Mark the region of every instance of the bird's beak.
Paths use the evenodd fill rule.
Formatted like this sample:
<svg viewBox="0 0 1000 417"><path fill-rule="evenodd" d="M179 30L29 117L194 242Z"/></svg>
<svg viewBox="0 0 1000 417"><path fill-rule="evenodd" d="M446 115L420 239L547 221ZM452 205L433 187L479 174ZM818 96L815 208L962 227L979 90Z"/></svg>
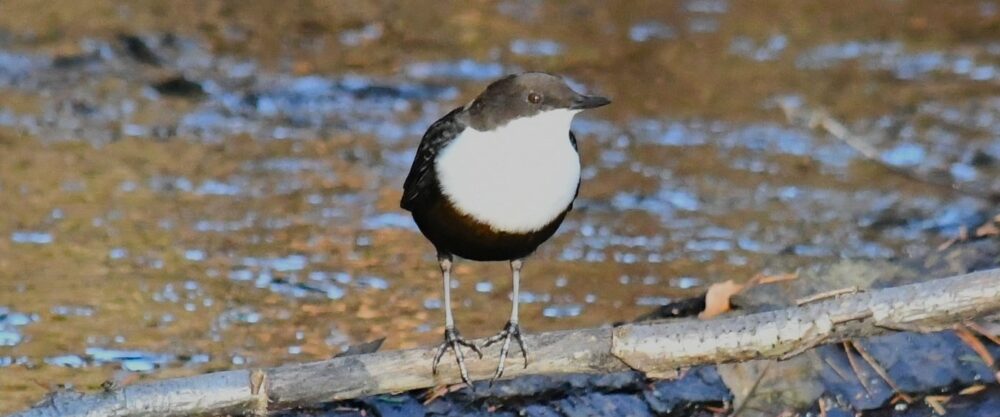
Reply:
<svg viewBox="0 0 1000 417"><path fill-rule="evenodd" d="M578 95L574 100L571 109L577 110L581 110L595 108L610 104L610 100L604 97L596 96L592 96Z"/></svg>

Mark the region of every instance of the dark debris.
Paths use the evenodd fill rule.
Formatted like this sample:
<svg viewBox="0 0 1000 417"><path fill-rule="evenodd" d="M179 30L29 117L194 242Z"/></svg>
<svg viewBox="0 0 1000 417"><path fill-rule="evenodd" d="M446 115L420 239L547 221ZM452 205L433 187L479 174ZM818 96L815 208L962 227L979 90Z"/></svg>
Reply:
<svg viewBox="0 0 1000 417"><path fill-rule="evenodd" d="M182 76L173 76L153 84L154 89L161 94L171 96L193 98L197 98L205 95L205 91L200 83L191 80Z"/></svg>
<svg viewBox="0 0 1000 417"><path fill-rule="evenodd" d="M136 35L128 34L121 34L118 38L128 56L137 61L148 65L157 66L161 65L161 60L143 38Z"/></svg>

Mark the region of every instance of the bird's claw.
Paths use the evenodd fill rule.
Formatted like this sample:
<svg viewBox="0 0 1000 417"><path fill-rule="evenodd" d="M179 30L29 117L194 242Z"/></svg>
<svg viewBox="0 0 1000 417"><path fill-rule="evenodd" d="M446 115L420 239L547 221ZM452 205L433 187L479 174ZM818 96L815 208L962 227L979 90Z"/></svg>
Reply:
<svg viewBox="0 0 1000 417"><path fill-rule="evenodd" d="M454 350L462 381L472 388L471 380L469 378L467 369L465 365L464 355L459 347L463 346L467 347L476 352L481 360L482 352L477 345L462 338L454 328L446 328L444 334L444 341L439 346L432 365L432 374L437 376L437 368L441 359L448 349Z"/></svg>
<svg viewBox="0 0 1000 417"><path fill-rule="evenodd" d="M487 339L483 346L486 347L499 342L503 341L501 347L499 360L496 372L491 379L490 385L502 376L505 369L505 363L509 350L512 338L516 340L521 351L524 363L524 368L527 368L528 362L528 353L523 340L519 325L516 323L508 322L502 331L496 335Z"/></svg>

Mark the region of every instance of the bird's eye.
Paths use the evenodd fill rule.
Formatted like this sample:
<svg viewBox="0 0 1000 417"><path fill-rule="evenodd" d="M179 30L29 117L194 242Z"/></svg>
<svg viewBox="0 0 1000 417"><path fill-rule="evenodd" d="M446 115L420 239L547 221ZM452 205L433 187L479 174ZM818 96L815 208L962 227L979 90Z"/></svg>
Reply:
<svg viewBox="0 0 1000 417"><path fill-rule="evenodd" d="M527 98L528 102L532 103L533 104L537 104L541 102L543 97L539 94L534 92L532 92L528 94Z"/></svg>

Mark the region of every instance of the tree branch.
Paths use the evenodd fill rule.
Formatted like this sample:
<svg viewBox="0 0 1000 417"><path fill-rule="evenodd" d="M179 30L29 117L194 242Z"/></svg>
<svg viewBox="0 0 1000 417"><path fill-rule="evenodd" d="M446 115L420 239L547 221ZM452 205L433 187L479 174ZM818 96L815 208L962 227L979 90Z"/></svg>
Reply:
<svg viewBox="0 0 1000 417"><path fill-rule="evenodd" d="M632 324L614 328L579 329L526 336L526 343L533 348L530 366L525 369L511 358L506 377L534 374L583 373L606 373L634 368L653 376L670 374L678 368L700 364L729 362L760 358L778 358L823 343L830 343L902 329L939 330L984 314L1000 311L1000 268L910 285L851 294L798 307L705 321L681 320ZM288 365L262 370L237 370L131 385L115 391L85 395L74 393L55 394L33 408L13 415L19 417L68 416L177 416L208 413L261 413L263 407L281 408L459 383L458 371L450 361L444 361L436 379L429 371L434 348L424 348L341 357L319 362ZM485 360L468 360L471 378L479 380L491 377L497 349L489 349ZM268 404L263 404L261 393L267 394Z"/></svg>
<svg viewBox="0 0 1000 417"><path fill-rule="evenodd" d="M778 103L789 121L798 122L811 128L819 128L848 145L867 159L894 173L910 180L927 184L949 192L953 192L975 198L992 203L1000 202L1000 193L990 190L976 187L956 181L952 181L922 174L914 170L892 164L885 161L878 150L863 137L855 135L842 123L834 118L823 109L813 110L803 106L794 105L786 101Z"/></svg>

